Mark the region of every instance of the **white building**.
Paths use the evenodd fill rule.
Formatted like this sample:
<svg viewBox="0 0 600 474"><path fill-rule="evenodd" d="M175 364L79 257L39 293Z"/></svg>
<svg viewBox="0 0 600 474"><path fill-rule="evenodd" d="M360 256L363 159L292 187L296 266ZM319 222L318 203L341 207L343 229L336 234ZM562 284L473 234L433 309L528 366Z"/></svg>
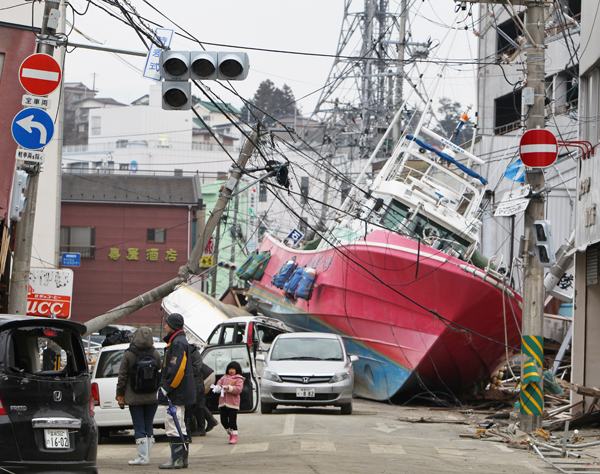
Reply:
<svg viewBox="0 0 600 474"><path fill-rule="evenodd" d="M481 6L482 20L478 34L479 41L478 58L485 65L480 69L477 88L478 131L479 141L475 147L475 154L486 161L480 173L489 180L487 196L488 201L482 229L482 252L489 257L496 255L509 265L518 257L520 239L523 234L523 213L508 217L494 217L494 211L505 193L522 185L504 178L505 168L519 158L518 148L524 121L528 108L522 104L526 62L525 33L521 22L526 23L524 7L517 7L520 21L516 19L509 9L499 5L486 4ZM565 10L552 10L547 20L546 27L546 128L554 133L559 140L578 140L578 60L575 54L579 47L580 38L579 11L583 2L565 0ZM576 175L579 154L561 146L556 164L544 170L546 183L549 190L546 208L546 218L552 222L555 248L567 242L575 226L575 209L577 200Z"/></svg>

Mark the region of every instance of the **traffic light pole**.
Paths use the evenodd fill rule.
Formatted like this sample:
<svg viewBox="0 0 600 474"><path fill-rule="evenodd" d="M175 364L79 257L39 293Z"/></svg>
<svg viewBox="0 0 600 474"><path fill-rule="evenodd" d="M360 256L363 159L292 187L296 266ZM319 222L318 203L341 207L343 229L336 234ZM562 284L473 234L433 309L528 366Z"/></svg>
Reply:
<svg viewBox="0 0 600 474"><path fill-rule="evenodd" d="M227 184L223 187L218 200L206 224L202 233L197 240L186 264L179 269L179 276L166 283L143 294L91 320L86 323L87 330L85 336L90 334L138 310L163 298L173 292L178 285L186 281L192 274L197 273L200 267L200 261L202 254L222 215L232 194L241 178L242 172L255 147L258 140L258 132L254 132L246 142L241 152L236 165L232 166Z"/></svg>
<svg viewBox="0 0 600 474"><path fill-rule="evenodd" d="M39 165L30 165L28 171L30 178L29 185L26 193L28 205L26 206L20 221L16 226L15 239L15 246L9 296L8 313L22 315L26 315L29 280L36 207L39 179ZM49 27L49 21L52 10L57 10L60 2L56 0L46 0L44 10L41 32L42 37L55 34L57 30ZM43 53L52 56L54 51L54 45L43 43L38 43L36 53Z"/></svg>
<svg viewBox="0 0 600 474"><path fill-rule="evenodd" d="M525 253L522 328L521 381L521 404L520 427L521 431L528 433L542 427L543 407L543 379L538 382L531 382L531 392L523 389L524 364L533 358L543 369L543 320L545 293L544 284L544 271L538 260L534 256L535 236L532 235L533 222L544 219L544 191L545 183L542 169L527 169L525 181L531 186L532 196L524 215L525 243ZM533 2L527 5L526 18L527 38L526 87L534 88L534 105L528 107L525 129L545 129L545 29L544 6ZM532 393L534 397L529 397L528 393Z"/></svg>

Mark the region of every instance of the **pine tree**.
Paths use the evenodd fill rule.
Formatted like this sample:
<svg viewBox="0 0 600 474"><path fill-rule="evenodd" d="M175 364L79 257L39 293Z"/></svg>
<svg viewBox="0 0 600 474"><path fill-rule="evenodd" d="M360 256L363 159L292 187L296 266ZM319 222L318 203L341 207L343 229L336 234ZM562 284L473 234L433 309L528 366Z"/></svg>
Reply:
<svg viewBox="0 0 600 474"><path fill-rule="evenodd" d="M242 117L246 120L253 121L257 119L268 125L275 125L277 118L290 115L299 114L300 112L296 105L294 94L290 87L285 83L282 89L277 88L271 80L265 79L259 86L253 98L248 105L242 108Z"/></svg>

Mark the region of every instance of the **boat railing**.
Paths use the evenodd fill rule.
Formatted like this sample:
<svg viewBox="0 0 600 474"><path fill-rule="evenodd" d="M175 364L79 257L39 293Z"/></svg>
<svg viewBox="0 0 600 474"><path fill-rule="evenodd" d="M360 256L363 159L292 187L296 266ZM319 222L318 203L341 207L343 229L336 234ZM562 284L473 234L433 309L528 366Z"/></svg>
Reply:
<svg viewBox="0 0 600 474"><path fill-rule="evenodd" d="M434 202L439 203L463 216L466 210L470 207L474 193L467 194L465 193L461 194L447 184L416 168L406 167L398 180L413 190L417 189L422 193L431 198Z"/></svg>

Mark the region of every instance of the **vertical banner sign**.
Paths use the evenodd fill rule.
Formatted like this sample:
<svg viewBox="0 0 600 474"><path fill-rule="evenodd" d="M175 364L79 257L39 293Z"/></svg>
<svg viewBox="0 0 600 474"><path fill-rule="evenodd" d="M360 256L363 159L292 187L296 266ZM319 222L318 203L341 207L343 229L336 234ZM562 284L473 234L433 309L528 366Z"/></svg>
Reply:
<svg viewBox="0 0 600 474"><path fill-rule="evenodd" d="M161 82L161 77L159 67L159 62L160 54L162 50L153 43L148 53L145 68L144 67L143 77L155 80ZM173 34L173 30L161 28L157 28L155 31L155 37L159 39L166 47L170 46Z"/></svg>
<svg viewBox="0 0 600 474"><path fill-rule="evenodd" d="M543 356L543 336L522 336L522 357L524 362L523 367L523 373L521 379L520 404L520 414L537 415L543 415L543 390L542 386Z"/></svg>

